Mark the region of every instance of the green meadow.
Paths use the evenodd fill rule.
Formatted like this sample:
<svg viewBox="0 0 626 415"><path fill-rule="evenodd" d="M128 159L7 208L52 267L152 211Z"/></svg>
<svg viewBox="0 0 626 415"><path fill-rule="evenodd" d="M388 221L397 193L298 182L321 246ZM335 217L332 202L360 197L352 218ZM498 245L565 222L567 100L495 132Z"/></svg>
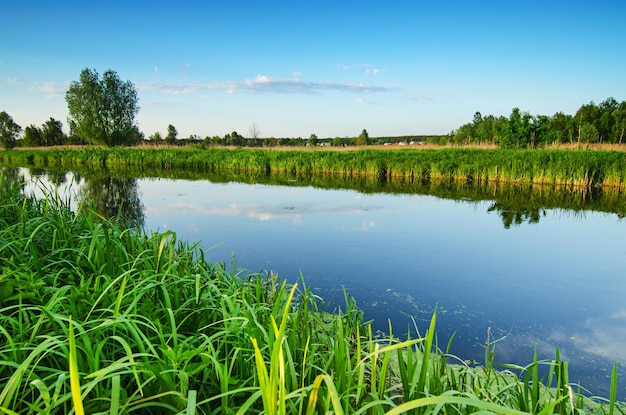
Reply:
<svg viewBox="0 0 626 415"><path fill-rule="evenodd" d="M223 264L207 261L200 246L177 238L174 232L154 233L124 226L123 220L103 218L84 203L75 209L50 188L40 200L24 196L19 185L0 178L0 413L13 414L430 414L498 413L503 414L624 414L626 410L615 398L618 380L614 366L608 397L588 397L583 386L568 382L568 362L561 360L557 349L552 361L534 360L525 365L494 365L498 340L486 332L484 361L470 363L448 353L453 338L440 342L436 334L436 309L426 331L411 338L390 328L384 338L374 336L354 298L345 292L345 305L338 310L324 310L323 300L307 287L305 277L292 286L275 274L257 274L239 270L227 271ZM87 162L76 155L101 154L103 164L115 164L119 155L168 155L179 164L184 155L202 155L198 151L145 152L113 149L107 151L93 150L34 152L32 157L46 157L48 164ZM234 155L260 156L265 153L230 151Z"/></svg>

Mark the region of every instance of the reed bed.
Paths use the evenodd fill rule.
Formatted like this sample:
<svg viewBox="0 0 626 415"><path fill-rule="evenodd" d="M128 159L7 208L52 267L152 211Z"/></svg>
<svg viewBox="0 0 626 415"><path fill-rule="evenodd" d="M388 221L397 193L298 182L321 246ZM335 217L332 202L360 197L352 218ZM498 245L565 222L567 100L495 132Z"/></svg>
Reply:
<svg viewBox="0 0 626 415"><path fill-rule="evenodd" d="M626 167L626 153L618 151L576 150L525 150L468 148L416 149L359 149L350 151L272 150L215 148L204 149L196 147L174 148L106 148L87 147L76 149L26 150L0 152L0 161L24 165L53 166L70 168L78 166L96 166L170 169L175 168L193 169L198 171L243 170L262 172L286 172L294 174L329 174L353 176L372 176L387 180L396 179L444 179L485 183L524 183L562 185L573 187L584 187L597 186L620 189L624 186Z"/></svg>
<svg viewBox="0 0 626 415"><path fill-rule="evenodd" d="M618 381L614 370L609 399L583 397L582 389L567 382L567 363L559 360L534 361L526 367L495 368L495 343L488 333L483 366L475 370L440 348L436 335L436 311L424 335L399 341L390 328L386 338L375 338L354 298L345 293L345 306L331 314L321 311L321 300L301 281L292 285L273 274L227 271L225 265L208 261L202 248L178 240L174 232L152 233L122 226L123 220L106 220L83 205L71 211L69 200L61 200L52 189L42 200L24 197L18 185L7 183L0 174L0 414L327 414L370 414L499 413L503 414L548 413L624 413L624 408L614 399ZM539 377L539 365L548 367L547 375Z"/></svg>

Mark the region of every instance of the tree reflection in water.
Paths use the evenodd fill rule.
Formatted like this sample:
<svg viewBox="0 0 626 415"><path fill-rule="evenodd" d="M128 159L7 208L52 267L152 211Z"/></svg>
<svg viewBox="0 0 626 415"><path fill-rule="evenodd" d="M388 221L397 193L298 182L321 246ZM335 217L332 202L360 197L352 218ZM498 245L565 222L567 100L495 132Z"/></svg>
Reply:
<svg viewBox="0 0 626 415"><path fill-rule="evenodd" d="M260 184L294 187L313 187L321 189L350 189L366 194L386 193L391 194L419 194L468 203L489 202L488 212L495 212L500 215L505 229L525 224L537 224L550 210L559 209L579 213L587 211L596 211L616 214L619 219L626 217L626 193L620 189L521 184L477 183L451 180L433 181L426 179L387 178L383 180L376 176L328 175L295 174L287 172L272 172L220 170L208 171L136 168L128 167L115 172L104 168L92 168L77 169L72 172L74 183L85 182L79 192L83 201L89 193L92 200L88 205L106 217L124 217L131 226L142 226L144 222L143 206L139 197L137 180L145 177L178 180L207 180L214 183L237 183ZM66 174L30 166L30 176L47 177L50 183L58 185L66 182ZM5 174L18 174L16 170Z"/></svg>
<svg viewBox="0 0 626 415"><path fill-rule="evenodd" d="M0 185L9 189L16 187L23 191L24 187L24 179L21 173L19 168L15 167L7 167L3 168L0 168L0 175L2 179L0 181Z"/></svg>
<svg viewBox="0 0 626 415"><path fill-rule="evenodd" d="M489 212L497 211L502 219L503 224L506 229L509 229L513 225L520 225L524 223L535 224L533 223L538 223L541 217L546 215L546 210L538 207L530 208L511 208L511 207L495 201L487 210Z"/></svg>
<svg viewBox="0 0 626 415"><path fill-rule="evenodd" d="M114 218L120 221L129 227L142 228L145 220L143 208L138 190L137 179L131 178L123 178L108 176L83 176L84 183L79 192L79 197L84 202L84 206L93 209L101 215L107 218Z"/></svg>

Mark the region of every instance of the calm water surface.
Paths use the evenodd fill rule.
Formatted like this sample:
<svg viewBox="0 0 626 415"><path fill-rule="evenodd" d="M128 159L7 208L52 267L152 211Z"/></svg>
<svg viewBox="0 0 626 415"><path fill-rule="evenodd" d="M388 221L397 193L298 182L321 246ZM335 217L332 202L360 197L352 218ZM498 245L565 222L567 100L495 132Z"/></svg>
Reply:
<svg viewBox="0 0 626 415"><path fill-rule="evenodd" d="M498 212L489 212L492 202L455 201L420 195L363 194L356 191L295 187L158 179L139 179L136 186L144 209L146 230L175 230L179 238L199 242L207 249L207 259L231 263L253 272L272 271L294 283L303 275L308 286L327 301L330 309L343 306L343 286L356 300L376 329L387 332L391 320L396 336L416 328L425 332L435 306L438 311L437 331L442 348L455 332L451 353L464 358L484 362L484 346L489 326L494 337L502 340L496 345L496 360L505 363L529 364L536 349L539 359L552 359L558 347L562 358L570 361L570 381L582 383L591 393L607 396L612 362L620 363L619 396L625 400L626 351L626 223L613 214L548 209L538 222L505 228Z"/></svg>

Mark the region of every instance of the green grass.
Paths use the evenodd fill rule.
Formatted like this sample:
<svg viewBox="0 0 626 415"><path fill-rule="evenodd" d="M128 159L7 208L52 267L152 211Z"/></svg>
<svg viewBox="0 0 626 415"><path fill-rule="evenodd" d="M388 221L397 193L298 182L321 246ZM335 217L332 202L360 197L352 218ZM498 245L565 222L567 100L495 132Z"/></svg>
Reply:
<svg viewBox="0 0 626 415"><path fill-rule="evenodd" d="M494 369L495 342L487 342L484 366L475 370L439 348L436 335L436 311L425 335L400 341L391 330L385 339L376 339L353 298L346 293L345 307L333 314L323 313L320 300L302 281L291 286L274 274L250 274L207 261L201 247L178 240L174 232L150 233L121 226L122 221L106 220L84 206L70 211L68 200L60 200L52 190L45 199L24 198L19 188L0 179L0 413L11 414L314 414L337 413L341 414L592 413L624 413L624 408L614 400L618 381L614 371L609 399L590 401L567 381L567 364L557 357L552 361L534 361L526 367L509 367L520 372L520 376ZM547 365L549 375L540 379L538 366Z"/></svg>
<svg viewBox="0 0 626 415"><path fill-rule="evenodd" d="M385 180L405 180L428 179L467 181L482 183L528 183L560 185L574 187L600 186L620 189L625 185L626 153L614 151L576 150L530 150L450 148L425 150L407 149L365 149L338 151L230 149L220 148L164 148L160 149L130 148L114 148L110 149L87 147L78 149L0 151L0 161L7 163L17 163L23 166L30 165L71 168L83 166L118 168L145 168L172 169L181 168L198 171L241 170L263 173L282 172L297 174L331 174L349 176L372 176Z"/></svg>

